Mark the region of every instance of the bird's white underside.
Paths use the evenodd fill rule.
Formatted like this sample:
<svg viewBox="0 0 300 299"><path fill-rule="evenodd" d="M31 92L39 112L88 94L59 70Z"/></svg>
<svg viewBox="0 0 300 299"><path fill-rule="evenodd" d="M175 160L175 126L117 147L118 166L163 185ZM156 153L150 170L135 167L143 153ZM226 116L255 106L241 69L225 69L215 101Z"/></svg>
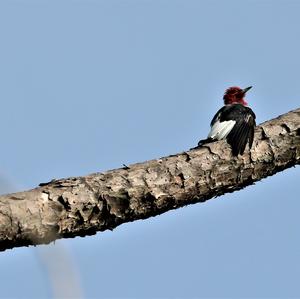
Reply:
<svg viewBox="0 0 300 299"><path fill-rule="evenodd" d="M218 120L212 125L211 130L208 135L208 139L209 138L220 140L226 138L230 132L233 128L237 121L231 120L221 122Z"/></svg>

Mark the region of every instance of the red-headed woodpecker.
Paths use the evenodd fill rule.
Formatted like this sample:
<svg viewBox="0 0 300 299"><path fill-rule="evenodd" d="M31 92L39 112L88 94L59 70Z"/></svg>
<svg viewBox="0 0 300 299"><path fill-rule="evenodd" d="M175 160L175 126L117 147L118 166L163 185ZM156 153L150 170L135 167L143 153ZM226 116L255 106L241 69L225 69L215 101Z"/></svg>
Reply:
<svg viewBox="0 0 300 299"><path fill-rule="evenodd" d="M226 139L231 146L233 155L237 156L244 153L247 143L249 144L249 149L251 149L254 135L254 129L256 125L255 119L256 117L253 111L248 107L244 97L247 91L253 87L251 86L244 89L237 87L231 87L227 89L224 95L224 106L216 113L211 122L211 129L206 140L199 140L198 147L199 147L206 143L219 140Z"/></svg>

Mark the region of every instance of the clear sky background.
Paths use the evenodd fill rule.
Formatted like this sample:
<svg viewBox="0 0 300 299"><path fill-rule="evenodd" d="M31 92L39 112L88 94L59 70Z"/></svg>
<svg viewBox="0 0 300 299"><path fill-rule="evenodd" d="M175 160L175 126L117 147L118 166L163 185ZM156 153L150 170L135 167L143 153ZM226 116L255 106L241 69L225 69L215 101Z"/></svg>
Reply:
<svg viewBox="0 0 300 299"><path fill-rule="evenodd" d="M232 85L253 86L246 99L256 113L258 124L300 106L300 1L284 0L225 0L194 0L86 0L82 1L48 0L0 0L0 53L1 145L0 168L1 193L29 189L51 179L87 174L177 153L196 145L199 140L207 135L211 118L221 106L224 89ZM0 298L46 298L74 296L86 298L300 298L300 210L299 191L300 167L283 172L238 192L203 203L179 209L154 218L122 225L112 232L105 232L89 237L57 241L54 245L15 249L0 253ZM62 293L63 284L73 284L70 289Z"/></svg>

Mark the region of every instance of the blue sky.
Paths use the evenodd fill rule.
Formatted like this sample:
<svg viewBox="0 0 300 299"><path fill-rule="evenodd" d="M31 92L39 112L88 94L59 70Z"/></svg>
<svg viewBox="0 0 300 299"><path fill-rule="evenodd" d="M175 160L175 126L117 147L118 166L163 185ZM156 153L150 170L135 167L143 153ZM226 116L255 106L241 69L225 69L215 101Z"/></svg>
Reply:
<svg viewBox="0 0 300 299"><path fill-rule="evenodd" d="M223 91L230 85L253 86L246 99L255 112L259 123L299 107L300 99L300 40L299 1L283 0L206 1L176 0L65 1L1 0L0 5L0 94L2 107L0 121L2 141L0 163L1 193L29 189L51 179L86 174L120 167L124 163L129 164L176 153L190 148L207 135L210 120L222 103ZM73 283L80 281L80 290L73 285L72 290L87 298L300 298L300 267L299 214L300 204L296 194L300 175L299 168L293 168L240 191L207 202L172 211L158 217L123 225L112 232L104 232L91 237L57 241L54 245L10 250L0 254L1 298L53 298L53 276L60 282L73 274Z"/></svg>

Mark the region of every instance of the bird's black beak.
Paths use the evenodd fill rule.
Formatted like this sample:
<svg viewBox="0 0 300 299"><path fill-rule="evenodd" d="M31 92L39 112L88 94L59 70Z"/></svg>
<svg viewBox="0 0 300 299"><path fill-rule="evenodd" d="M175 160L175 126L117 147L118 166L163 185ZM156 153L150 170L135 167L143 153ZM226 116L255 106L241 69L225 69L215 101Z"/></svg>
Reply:
<svg viewBox="0 0 300 299"><path fill-rule="evenodd" d="M250 86L244 89L243 88L243 92L244 94L252 88L252 86Z"/></svg>

